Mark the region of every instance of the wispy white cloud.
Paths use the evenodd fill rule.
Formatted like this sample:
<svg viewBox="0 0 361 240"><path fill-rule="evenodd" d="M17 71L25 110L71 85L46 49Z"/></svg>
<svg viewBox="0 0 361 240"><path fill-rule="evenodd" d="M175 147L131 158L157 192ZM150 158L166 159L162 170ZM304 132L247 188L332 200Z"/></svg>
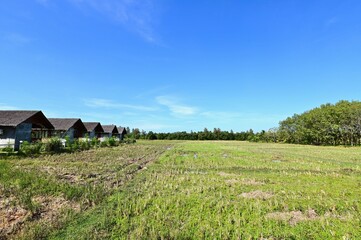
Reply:
<svg viewBox="0 0 361 240"><path fill-rule="evenodd" d="M156 95L160 95L162 94L171 88L171 85L162 85L164 86L155 87L157 88L150 89L147 91L145 91L138 93L139 94L134 97L138 99L153 97Z"/></svg>
<svg viewBox="0 0 361 240"><path fill-rule="evenodd" d="M83 100L85 105L89 107L98 108L117 109L128 109L142 111L154 111L158 109L151 107L139 105L126 104L118 103L108 99L105 99L93 98L91 99L85 99Z"/></svg>
<svg viewBox="0 0 361 240"><path fill-rule="evenodd" d="M18 108L14 106L9 105L4 103L0 103L0 110L17 110Z"/></svg>
<svg viewBox="0 0 361 240"><path fill-rule="evenodd" d="M110 18L121 24L130 31L135 32L147 41L154 43L158 41L154 29L154 25L156 16L155 12L155 5L154 0L68 0L72 3L82 8L90 8L96 11L101 14Z"/></svg>
<svg viewBox="0 0 361 240"><path fill-rule="evenodd" d="M191 116L197 114L198 110L196 107L188 106L181 104L179 104L177 99L173 97L167 96L158 96L157 98L156 96L156 101L161 105L165 106L170 110L173 115L178 116Z"/></svg>

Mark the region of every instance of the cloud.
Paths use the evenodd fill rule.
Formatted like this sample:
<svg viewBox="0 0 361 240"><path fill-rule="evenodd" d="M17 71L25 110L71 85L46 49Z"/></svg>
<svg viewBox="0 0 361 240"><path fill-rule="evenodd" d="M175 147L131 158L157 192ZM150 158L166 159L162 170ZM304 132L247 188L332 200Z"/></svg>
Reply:
<svg viewBox="0 0 361 240"><path fill-rule="evenodd" d="M0 110L17 110L18 108L4 103L0 103Z"/></svg>
<svg viewBox="0 0 361 240"><path fill-rule="evenodd" d="M134 32L139 35L144 39L149 42L155 43L157 40L156 35L154 30L155 16L155 5L154 0L68 0L71 2L81 8L89 8L94 10L101 14L106 16L121 24L130 31Z"/></svg>
<svg viewBox="0 0 361 240"><path fill-rule="evenodd" d="M112 100L104 99L93 98L91 99L85 99L84 102L86 106L96 108L118 109L129 109L141 111L154 111L157 109L156 108L138 105L125 104L113 102Z"/></svg>
<svg viewBox="0 0 361 240"><path fill-rule="evenodd" d="M180 104L178 102L175 98L167 96L158 96L157 98L156 96L156 101L160 104L164 106L168 107L172 114L178 116L190 116L195 115L198 111L199 110L195 107L188 106Z"/></svg>

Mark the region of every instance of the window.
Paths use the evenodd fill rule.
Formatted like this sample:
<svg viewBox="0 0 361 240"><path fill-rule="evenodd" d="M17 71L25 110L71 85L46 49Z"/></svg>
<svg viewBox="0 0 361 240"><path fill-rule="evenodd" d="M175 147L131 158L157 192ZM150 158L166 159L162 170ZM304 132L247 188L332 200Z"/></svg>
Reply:
<svg viewBox="0 0 361 240"><path fill-rule="evenodd" d="M3 129L0 129L0 135L3 135L4 134Z"/></svg>

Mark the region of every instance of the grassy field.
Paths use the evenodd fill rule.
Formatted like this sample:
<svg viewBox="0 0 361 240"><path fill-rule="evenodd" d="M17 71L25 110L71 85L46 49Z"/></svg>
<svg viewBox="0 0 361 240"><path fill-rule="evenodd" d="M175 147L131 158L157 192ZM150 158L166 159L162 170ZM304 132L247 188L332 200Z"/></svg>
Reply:
<svg viewBox="0 0 361 240"><path fill-rule="evenodd" d="M36 239L41 237L51 239L175 239L361 239L361 148L326 147L238 142L183 142L143 141L134 145L115 148L94 150L80 153L46 156L36 159L0 160L0 219L10 210L23 217L20 222L14 224L10 238Z"/></svg>

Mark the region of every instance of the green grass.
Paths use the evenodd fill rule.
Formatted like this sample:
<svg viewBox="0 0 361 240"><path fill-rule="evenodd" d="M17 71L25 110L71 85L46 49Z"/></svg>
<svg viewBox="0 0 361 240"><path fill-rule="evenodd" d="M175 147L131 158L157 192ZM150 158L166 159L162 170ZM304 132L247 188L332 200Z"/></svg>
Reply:
<svg viewBox="0 0 361 240"><path fill-rule="evenodd" d="M77 183L69 185L77 188L87 184L101 187L106 194L95 205L63 221L61 226L48 232L46 237L52 239L240 239L361 239L361 148L323 147L278 144L267 144L240 142L191 142L143 141L126 149L127 154L122 158L118 147L107 151L99 150L76 154L45 157L41 159L28 159L21 162L5 162L13 166L18 166L17 171L33 172L44 167L49 175L46 181L61 184L52 192L57 193L66 192L66 180L54 177L77 172ZM150 161L145 169L143 163ZM49 194L44 189L40 194ZM94 174L98 177L85 178Z"/></svg>
<svg viewBox="0 0 361 240"><path fill-rule="evenodd" d="M147 164L157 158L167 147L163 144L136 144L110 148L105 148L69 154L51 155L43 155L36 158L14 158L0 161L0 238L14 238L33 239L46 238L51 232L61 228L76 216L80 217L83 214L87 214L100 205L105 203L108 197L118 191L120 187L132 179Z"/></svg>

